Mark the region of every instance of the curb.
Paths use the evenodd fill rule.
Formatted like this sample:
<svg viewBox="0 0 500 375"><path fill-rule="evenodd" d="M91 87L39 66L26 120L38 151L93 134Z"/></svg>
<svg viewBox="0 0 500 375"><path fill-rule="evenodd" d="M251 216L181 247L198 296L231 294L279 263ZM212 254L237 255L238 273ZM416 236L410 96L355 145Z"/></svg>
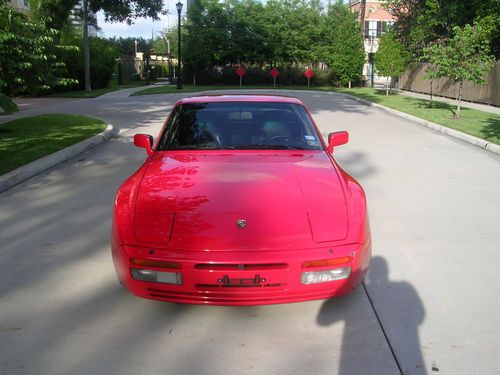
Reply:
<svg viewBox="0 0 500 375"><path fill-rule="evenodd" d="M59 164L104 142L115 136L120 132L109 123L104 131L87 139L34 161L18 168L1 176L0 177L0 193L1 193L37 175Z"/></svg>
<svg viewBox="0 0 500 375"><path fill-rule="evenodd" d="M406 113L374 103L364 99L347 94L341 93L333 93L335 94L344 96L352 100L371 106L375 107L397 116L427 127L441 133L474 145L496 154L500 156L500 145L495 144L457 130L453 129L428 121Z"/></svg>

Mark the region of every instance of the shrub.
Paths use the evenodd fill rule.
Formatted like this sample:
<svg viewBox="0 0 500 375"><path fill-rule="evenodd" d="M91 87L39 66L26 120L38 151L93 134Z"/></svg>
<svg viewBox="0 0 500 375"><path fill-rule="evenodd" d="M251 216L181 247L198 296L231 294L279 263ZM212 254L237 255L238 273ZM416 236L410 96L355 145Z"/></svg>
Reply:
<svg viewBox="0 0 500 375"><path fill-rule="evenodd" d="M236 73L236 67L227 67L220 69L215 69L199 71L196 75L196 85L239 85L239 77ZM277 86L307 85L307 80L304 74L305 69L299 68L278 68L280 74L277 79ZM246 72L243 78L243 85L273 85L273 78L270 73L271 69L269 66L265 68L246 68ZM312 78L310 82L312 86L326 85L330 85L334 83L336 78L334 74L331 70L315 70L315 74ZM191 84L193 78L192 73L184 76L185 83Z"/></svg>
<svg viewBox="0 0 500 375"><path fill-rule="evenodd" d="M116 64L116 60L119 56L115 46L109 41L105 39L97 37L89 37L90 63L90 67L91 85L92 89L97 89L106 87L110 81ZM62 43L70 45L77 45L80 49L72 51L61 51L60 58L66 65L69 75L79 82L71 88L76 89L84 89L84 68L83 45L83 38L74 32L64 36Z"/></svg>

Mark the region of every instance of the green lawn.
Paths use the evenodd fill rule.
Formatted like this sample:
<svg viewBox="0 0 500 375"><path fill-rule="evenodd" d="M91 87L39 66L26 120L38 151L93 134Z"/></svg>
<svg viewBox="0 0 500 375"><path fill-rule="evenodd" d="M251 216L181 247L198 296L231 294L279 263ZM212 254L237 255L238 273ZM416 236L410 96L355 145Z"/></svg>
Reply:
<svg viewBox="0 0 500 375"><path fill-rule="evenodd" d="M351 89L337 89L336 91L353 95L387 107L401 111L412 115L483 139L493 143L500 144L500 116L492 113L462 107L461 112L461 118L458 120L453 119L453 114L457 106L435 101L434 100L432 108L429 108L429 100L415 98L396 93L386 96L385 90L381 90L366 88L355 88Z"/></svg>
<svg viewBox="0 0 500 375"><path fill-rule="evenodd" d="M145 86L145 82L134 82L129 84L119 85L116 83L111 84L105 88L92 90L91 92L87 92L83 90L79 90L62 92L54 93L47 96L51 97L72 98L93 98L112 92L124 89Z"/></svg>
<svg viewBox="0 0 500 375"><path fill-rule="evenodd" d="M344 93L359 97L378 104L404 112L441 125L461 131L486 140L493 143L500 144L500 116L490 113L468 108L462 108L460 121L453 119L453 114L456 106L440 102L434 101L432 109L428 107L429 100L415 98L396 93L386 96L384 89L360 88L338 88L331 86L310 87L309 90L326 91L331 91ZM139 91L131 95L141 95L196 92L214 90L238 90L238 86L221 85L209 86L197 86L195 87L186 85L182 90L178 90L173 86L166 85L164 86L158 86ZM308 90L307 86L280 86L279 89L303 90ZM273 89L269 86L243 86L243 89Z"/></svg>
<svg viewBox="0 0 500 375"><path fill-rule="evenodd" d="M101 120L82 116L59 114L51 114L49 115L42 115L24 118L2 123L0 123L0 175L8 172L28 163L47 155L81 141L104 130L106 126Z"/></svg>

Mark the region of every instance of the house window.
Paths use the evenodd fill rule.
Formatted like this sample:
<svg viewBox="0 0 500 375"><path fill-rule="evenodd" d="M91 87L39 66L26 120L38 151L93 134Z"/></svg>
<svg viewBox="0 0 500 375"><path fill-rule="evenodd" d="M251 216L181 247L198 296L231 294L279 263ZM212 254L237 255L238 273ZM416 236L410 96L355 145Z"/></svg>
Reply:
<svg viewBox="0 0 500 375"><path fill-rule="evenodd" d="M382 22L380 21L365 21L365 36L366 38L370 37L374 37L378 38L381 36L382 28Z"/></svg>

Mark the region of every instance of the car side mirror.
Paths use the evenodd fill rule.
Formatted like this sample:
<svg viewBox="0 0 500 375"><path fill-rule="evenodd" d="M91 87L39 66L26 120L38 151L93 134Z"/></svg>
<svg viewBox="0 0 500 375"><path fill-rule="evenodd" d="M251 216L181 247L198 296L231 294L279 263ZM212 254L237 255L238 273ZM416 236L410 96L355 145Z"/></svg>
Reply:
<svg viewBox="0 0 500 375"><path fill-rule="evenodd" d="M153 152L152 148L153 142L153 138L151 135L143 134L137 134L135 135L134 136L134 145L141 148L145 148L148 156L152 154Z"/></svg>
<svg viewBox="0 0 500 375"><path fill-rule="evenodd" d="M331 154L332 153L335 146L339 146L347 143L349 139L349 133L346 131L337 131L339 132L334 132L329 134L328 137L328 147L327 151Z"/></svg>

